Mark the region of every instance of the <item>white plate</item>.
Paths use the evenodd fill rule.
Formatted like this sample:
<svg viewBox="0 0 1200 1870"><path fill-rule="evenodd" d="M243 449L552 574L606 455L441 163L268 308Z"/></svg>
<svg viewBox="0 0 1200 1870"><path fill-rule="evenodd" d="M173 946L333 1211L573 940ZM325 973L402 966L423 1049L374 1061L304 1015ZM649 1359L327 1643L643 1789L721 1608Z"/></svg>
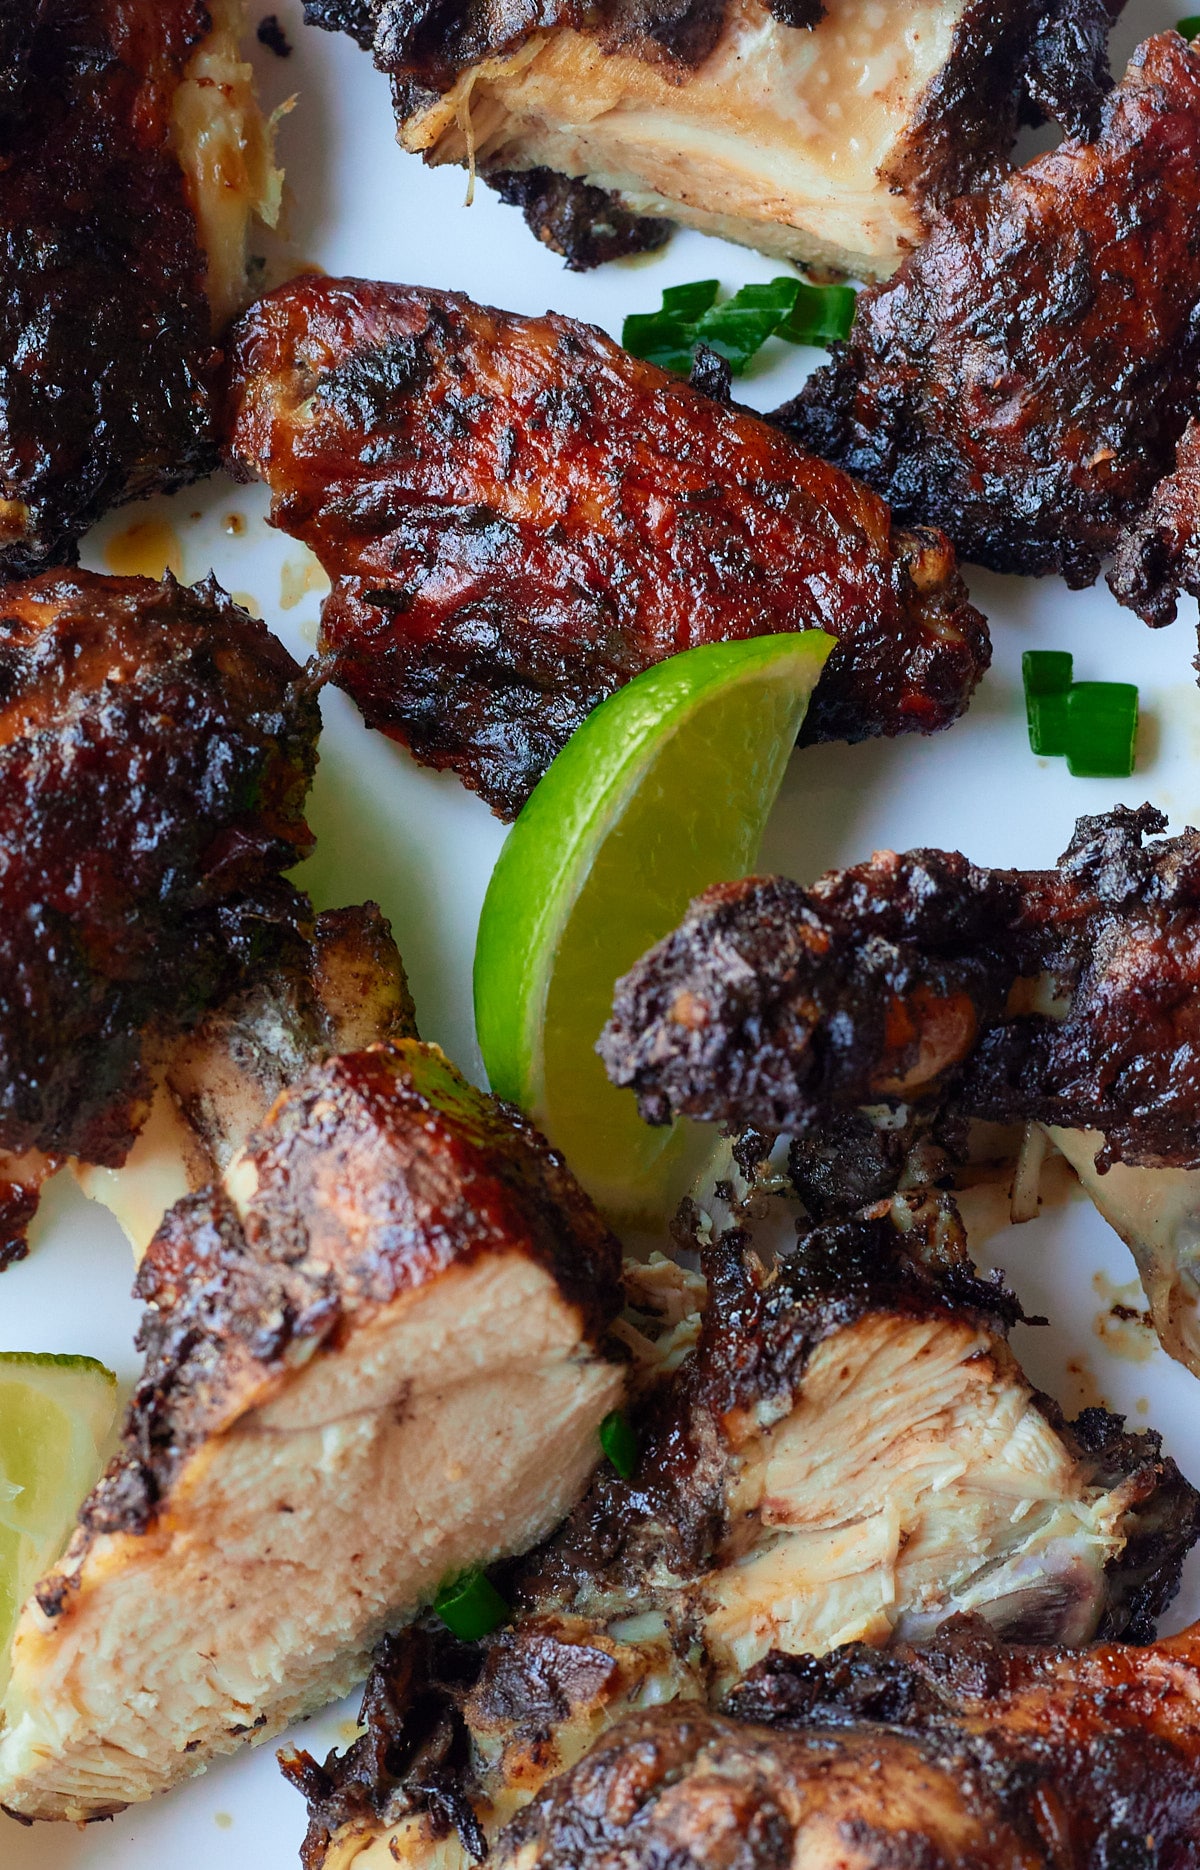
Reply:
<svg viewBox="0 0 1200 1870"><path fill-rule="evenodd" d="M1066 844L1076 814L1149 798L1169 813L1173 830L1200 819L1200 697L1192 671L1194 606L1173 629L1153 634L1100 589L1070 594L1060 582L1007 579L970 571L971 593L991 619L996 659L965 721L937 739L806 750L794 758L762 862L804 879L881 847L956 846L981 862L1025 865L1052 861ZM303 28L299 0L255 0L254 13L277 9L296 50L286 63L255 49L267 104L298 96L280 136L290 187L288 240L294 256L335 272L464 289L479 299L535 314L549 307L599 322L617 336L626 311L654 308L663 285L717 274L728 288L781 270L755 254L692 234L678 235L663 255L573 276L528 234L520 217L481 187L469 211L460 170L429 171L394 148L388 85L348 40ZM504 830L453 778L425 773L381 737L368 733L343 697L327 693L320 767L309 813L320 847L300 875L322 907L376 897L390 916L410 973L422 1030L475 1076L481 1071L471 1023L470 968L478 909ZM1015 1345L1031 1376L1072 1411L1101 1397L1137 1427L1153 1423L1187 1472L1200 1479L1197 1382L1134 1331L1138 1360L1109 1351L1096 1329L1133 1270L1125 1249L1079 1198L989 1243L1029 1311L1050 1316L1050 1330L1018 1330ZM85 1830L42 1825L28 1831L0 1816L0 1870L294 1870L305 1820L301 1801L280 1779L271 1747L231 1760L157 1803ZM135 1369L129 1251L113 1220L63 1182L47 1193L30 1258L0 1279L0 1347L90 1352L130 1377ZM321 584L303 550L265 528L263 493L220 480L114 517L92 536L85 561L103 568L110 542L134 523L157 517L174 527L189 580L212 569L303 657L314 645ZM1029 752L1021 700L1020 653L1032 645L1073 650L1079 677L1136 681L1144 714L1137 773L1130 782L1082 781ZM790 395L815 353L775 352L738 392L764 409ZM1121 52L1183 11L1160 0L1134 0L1118 38ZM346 1738L353 1703L299 1728L293 1738L319 1755ZM1163 1626L1174 1629L1200 1611L1200 1563ZM248 522L239 535L225 525L234 513Z"/></svg>

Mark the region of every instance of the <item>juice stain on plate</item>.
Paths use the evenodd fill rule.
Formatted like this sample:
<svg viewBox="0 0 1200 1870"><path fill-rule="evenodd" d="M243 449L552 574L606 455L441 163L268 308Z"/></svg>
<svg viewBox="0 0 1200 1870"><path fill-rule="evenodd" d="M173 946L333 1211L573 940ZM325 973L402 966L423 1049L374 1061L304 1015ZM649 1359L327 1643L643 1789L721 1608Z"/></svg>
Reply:
<svg viewBox="0 0 1200 1870"><path fill-rule="evenodd" d="M245 590L235 590L230 593L233 601L255 618L261 617L262 613L255 595Z"/></svg>
<svg viewBox="0 0 1200 1870"><path fill-rule="evenodd" d="M1067 1360L1066 1371L1069 1387L1067 1396L1063 1398L1068 1414L1072 1415L1084 1409L1105 1406L1105 1401L1094 1373L1086 1360L1080 1357Z"/></svg>
<svg viewBox="0 0 1200 1870"><path fill-rule="evenodd" d="M108 570L117 575L161 578L166 569L183 579L183 548L176 530L164 520L150 518L133 522L109 539L103 551Z"/></svg>
<svg viewBox="0 0 1200 1870"><path fill-rule="evenodd" d="M222 529L228 536L235 537L243 536L247 529L247 522L244 516L236 511L231 511L222 518L221 524Z"/></svg>
<svg viewBox="0 0 1200 1870"><path fill-rule="evenodd" d="M217 1827L223 1830L227 1830L232 1828L234 1820L231 1814L223 1811L214 1814L214 1822Z"/></svg>
<svg viewBox="0 0 1200 1870"><path fill-rule="evenodd" d="M1110 1353L1128 1362L1143 1363L1154 1356L1158 1346L1149 1312L1144 1309L1144 1293L1137 1280L1117 1285L1100 1271L1093 1276L1093 1286L1101 1299L1103 1308L1094 1319L1095 1333Z"/></svg>
<svg viewBox="0 0 1200 1870"><path fill-rule="evenodd" d="M302 558L289 558L283 564L280 575L280 605L283 610L294 609L308 593L319 591L323 593L329 589L329 581L319 562L313 554L306 553Z"/></svg>

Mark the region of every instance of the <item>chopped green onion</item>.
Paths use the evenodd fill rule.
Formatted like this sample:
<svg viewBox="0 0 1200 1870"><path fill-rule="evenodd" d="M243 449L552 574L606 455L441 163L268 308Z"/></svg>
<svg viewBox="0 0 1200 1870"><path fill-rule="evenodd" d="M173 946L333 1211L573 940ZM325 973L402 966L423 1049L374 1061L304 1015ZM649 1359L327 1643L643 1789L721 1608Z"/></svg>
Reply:
<svg viewBox="0 0 1200 1870"><path fill-rule="evenodd" d="M1061 756L1067 752L1067 696L1071 686L1073 662L1069 652L1029 651L1023 654L1022 667L1029 738L1032 751L1040 756Z"/></svg>
<svg viewBox="0 0 1200 1870"><path fill-rule="evenodd" d="M847 335L854 316L855 291L847 286L815 286L783 275L771 281L747 284L718 305L718 281L700 281L663 290L661 309L653 313L628 315L623 324L622 343L632 354L682 375L689 371L697 344L704 343L729 363L732 373L739 376L766 340L774 334L796 344L822 344Z"/></svg>
<svg viewBox="0 0 1200 1870"><path fill-rule="evenodd" d="M632 1478L637 1466L638 1456L638 1446L635 1434L623 1412L615 1409L605 1417L600 1426L599 1435L602 1450L620 1477L627 1480Z"/></svg>
<svg viewBox="0 0 1200 1870"><path fill-rule="evenodd" d="M1075 682L1067 698L1067 734L1066 753L1068 769L1073 776L1104 777L1129 777L1134 769L1138 714L1138 691L1135 685L1109 682Z"/></svg>
<svg viewBox="0 0 1200 1870"><path fill-rule="evenodd" d="M1189 41L1194 40L1200 33L1200 15L1183 17L1176 24L1176 30Z"/></svg>
<svg viewBox="0 0 1200 1870"><path fill-rule="evenodd" d="M857 295L853 288L843 285L815 286L802 282L791 316L778 329L777 335L793 344L825 345L848 336L853 322Z"/></svg>
<svg viewBox="0 0 1200 1870"><path fill-rule="evenodd" d="M468 1570L444 1582L437 1592L433 1606L435 1613L452 1633L465 1641L478 1640L503 1624L511 1614L511 1608L479 1567Z"/></svg>

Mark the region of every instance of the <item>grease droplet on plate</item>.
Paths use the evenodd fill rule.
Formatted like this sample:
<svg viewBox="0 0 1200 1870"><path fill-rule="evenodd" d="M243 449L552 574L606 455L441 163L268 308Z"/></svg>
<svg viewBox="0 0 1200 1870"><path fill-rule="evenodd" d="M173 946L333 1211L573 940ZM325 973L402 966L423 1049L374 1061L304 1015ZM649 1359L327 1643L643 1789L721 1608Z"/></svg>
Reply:
<svg viewBox="0 0 1200 1870"><path fill-rule="evenodd" d="M109 570L117 575L160 578L167 569L181 579L184 575L183 549L178 534L170 524L160 519L148 518L130 524L110 538L104 550L105 561Z"/></svg>

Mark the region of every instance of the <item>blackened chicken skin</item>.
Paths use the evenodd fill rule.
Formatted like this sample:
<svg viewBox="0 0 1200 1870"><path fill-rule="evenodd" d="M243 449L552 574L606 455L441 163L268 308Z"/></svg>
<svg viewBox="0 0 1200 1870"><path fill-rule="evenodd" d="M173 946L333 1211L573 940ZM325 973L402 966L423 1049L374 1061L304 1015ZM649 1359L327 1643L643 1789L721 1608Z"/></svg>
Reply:
<svg viewBox="0 0 1200 1870"><path fill-rule="evenodd" d="M1180 591L1200 597L1200 423L1192 420L1185 429L1177 449L1174 469L1159 482L1146 509L1119 539L1108 581L1117 599L1156 627L1174 621Z"/></svg>
<svg viewBox="0 0 1200 1870"><path fill-rule="evenodd" d="M17 1156L31 1149L115 1166L122 1161L145 1114L149 1080L143 1061L148 1046L192 1024L251 967L276 953L304 914L303 898L281 877L312 845L302 808L315 764L319 720L315 697L284 648L211 582L194 588L81 573L48 573L0 591L0 1149Z"/></svg>
<svg viewBox="0 0 1200 1870"><path fill-rule="evenodd" d="M211 413L213 331L245 298L245 218L273 184L267 136L254 107L248 71L236 57L241 0L16 0L0 21L0 575L12 578L73 557L78 536L111 506L200 476L216 465Z"/></svg>
<svg viewBox="0 0 1200 1870"><path fill-rule="evenodd" d="M947 1199L859 1216L851 1224L807 1231L769 1277L739 1232L727 1234L702 1254L710 1280L696 1344L678 1360L690 1320L680 1318L656 1344L660 1369L637 1413L638 1469L628 1481L602 1467L566 1527L508 1580L515 1618L480 1645L463 1645L430 1628L383 1645L368 1685L361 1739L321 1764L295 1753L283 1765L310 1801L305 1870L456 1870L496 1843L510 1817L627 1712L675 1699L710 1704L769 1652L812 1656L851 1639L923 1638L968 1606L1014 1641L1085 1642L1102 1630L1146 1643L1177 1584L1180 1559L1200 1529L1199 1501L1150 1436L1125 1436L1120 1420L1096 1409L1069 1426L1048 1399L1031 1391L1003 1338L1018 1309L1009 1292L976 1276ZM631 1298L670 1303L672 1267L627 1272Z"/></svg>
<svg viewBox="0 0 1200 1870"><path fill-rule="evenodd" d="M1200 53L1170 31L1145 42L1105 105L1095 142L1068 141L990 188L949 205L928 238L888 283L861 294L850 338L777 416L803 443L881 491L901 521L941 526L963 557L1002 571L1040 575L1059 571L1073 587L1089 584L1172 463L1176 443L1195 404L1200 361L1200 251L1193 234L1200 207ZM1136 605L1152 621L1163 621L1144 592Z"/></svg>
<svg viewBox="0 0 1200 1870"><path fill-rule="evenodd" d="M990 656L985 622L970 606L944 538L894 532L885 503L748 413L728 408L621 350L598 330L552 314L538 320L490 310L452 293L305 277L263 298L234 332L227 457L235 472L269 481L274 522L313 549L334 583L321 623L334 680L353 696L369 722L404 742L423 763L452 768L503 816L513 816L574 728L601 699L651 663L699 643L821 626L840 638L812 699L805 738L850 738L939 729L960 714Z"/></svg>
<svg viewBox="0 0 1200 1870"><path fill-rule="evenodd" d="M613 1082L634 1087L646 1119L664 1122L673 1111L767 1131L816 1132L832 1117L866 1104L944 1105L961 1116L1087 1127L1105 1133L1104 1162L1200 1167L1200 1052L1193 1009L1200 975L1200 837L1195 830L1145 843L1167 820L1145 805L1081 820L1057 870L1023 872L980 869L958 854L937 851L879 852L868 864L824 876L808 890L783 878L751 879L713 889L695 901L680 928L652 950L622 982L600 1047Z"/></svg>
<svg viewBox="0 0 1200 1870"><path fill-rule="evenodd" d="M772 1658L735 1694L723 1716L692 1707L653 1710L631 1717L553 1784L506 1830L493 1860L503 1870L597 1870L614 1863L636 1867L683 1860L698 1870L781 1870L932 1870L954 1865L980 1870L1104 1870L1126 1864L1185 1870L1200 1848L1200 1641L1196 1628L1137 1654L1107 1646L1077 1651L1008 1649L966 1621L930 1646L883 1658L849 1647L824 1660Z"/></svg>

